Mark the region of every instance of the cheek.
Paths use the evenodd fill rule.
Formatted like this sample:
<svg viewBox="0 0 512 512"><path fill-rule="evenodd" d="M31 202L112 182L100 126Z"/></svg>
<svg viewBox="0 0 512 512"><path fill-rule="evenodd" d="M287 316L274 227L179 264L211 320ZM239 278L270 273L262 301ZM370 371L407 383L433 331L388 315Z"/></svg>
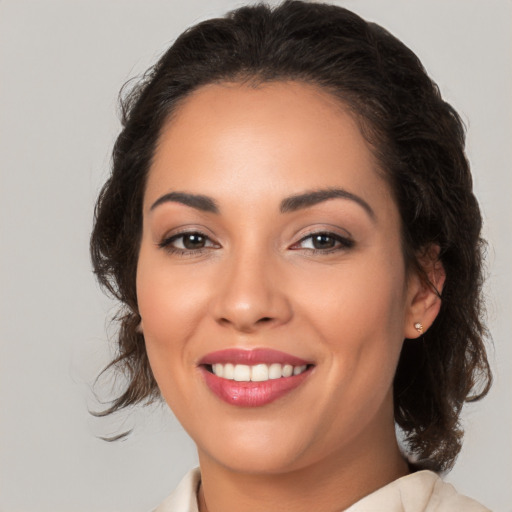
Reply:
<svg viewBox="0 0 512 512"><path fill-rule="evenodd" d="M308 304L315 309L315 316L324 317L323 326L339 327L340 331L347 329L352 329L356 332L372 331L377 335L380 331L389 332L392 326L401 324L405 309L404 274L399 270L400 266L391 264L385 267L380 263L373 266L371 262L363 261L362 264L339 269L320 280L316 274L314 283L309 283Z"/></svg>
<svg viewBox="0 0 512 512"><path fill-rule="evenodd" d="M380 375L387 380L393 375L403 341L403 326L405 310L404 277L404 269L391 258L389 265L382 265L382 259L375 264L368 260L362 264L338 269L335 276L330 275L320 280L316 275L315 286L308 286L309 290L306 301L302 306L309 319L325 343L331 356L332 364L343 368L343 375L352 375L363 369L358 377L371 379L373 375Z"/></svg>
<svg viewBox="0 0 512 512"><path fill-rule="evenodd" d="M186 388L186 374L184 370L189 366L192 358L188 350L187 340L191 337L194 330L194 317L192 313L195 301L192 293L188 293L184 290L179 290L173 278L159 268L158 261L152 263L141 256L137 276L137 294L147 354L153 374L163 397L171 408L178 410L183 406L183 398Z"/></svg>
<svg viewBox="0 0 512 512"><path fill-rule="evenodd" d="M170 269L165 257L161 255L146 255L142 248L137 273L137 294L139 309L142 318L144 333L156 343L173 346L172 341L187 338L187 333L194 329L198 319L204 312L205 298L207 293L204 281L191 277L190 272L180 272L177 268Z"/></svg>
<svg viewBox="0 0 512 512"><path fill-rule="evenodd" d="M202 290L187 278L180 279L180 272L170 271L165 257L142 246L137 271L137 295L147 353L154 376L165 399L171 403L175 400L171 395L173 389L180 389L184 376L183 369L190 365L192 359L187 342L191 337L197 325L197 317L201 314Z"/></svg>
<svg viewBox="0 0 512 512"><path fill-rule="evenodd" d="M339 408L331 408L330 418L333 423L340 421L348 422L355 431L360 425L370 421L381 410L382 404L387 403L392 387L402 343L404 301L402 283L403 277L393 271L383 272L382 267L376 269L366 264L359 273L354 269L344 277L344 283L331 288L322 307L318 307L319 296L310 297L310 303L316 303L315 311L310 310L316 330L320 333L325 347L327 370L332 391L330 398L331 402L342 404L343 410L352 412L350 418L338 419Z"/></svg>

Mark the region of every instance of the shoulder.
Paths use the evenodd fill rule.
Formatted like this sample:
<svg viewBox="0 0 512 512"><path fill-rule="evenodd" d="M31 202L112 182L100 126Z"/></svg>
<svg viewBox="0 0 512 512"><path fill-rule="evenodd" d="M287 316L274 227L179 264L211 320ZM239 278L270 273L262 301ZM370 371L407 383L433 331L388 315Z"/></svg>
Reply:
<svg viewBox="0 0 512 512"><path fill-rule="evenodd" d="M397 480L378 490L349 507L345 512L375 512L385 510L391 512L491 512L487 508L472 499L458 493L452 485L445 482L435 473L431 471L419 471Z"/></svg>
<svg viewBox="0 0 512 512"><path fill-rule="evenodd" d="M348 508L345 512L469 512L491 512L487 508L472 499L458 493L452 485L445 482L435 473L431 471L420 471L399 479L372 493ZM200 478L199 468L195 468L186 474L172 494L162 502L154 512L198 512L196 496Z"/></svg>
<svg viewBox="0 0 512 512"><path fill-rule="evenodd" d="M196 497L198 488L200 481L200 473L199 468L195 468L187 473L176 488L153 512L198 512L197 501Z"/></svg>

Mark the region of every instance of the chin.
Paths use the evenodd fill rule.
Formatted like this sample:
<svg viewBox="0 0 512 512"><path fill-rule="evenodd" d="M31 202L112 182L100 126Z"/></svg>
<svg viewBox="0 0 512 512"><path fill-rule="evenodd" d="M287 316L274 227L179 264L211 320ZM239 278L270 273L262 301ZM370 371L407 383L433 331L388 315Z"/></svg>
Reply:
<svg viewBox="0 0 512 512"><path fill-rule="evenodd" d="M225 453L221 454L213 454L209 455L214 459L216 455L220 457L216 459L217 463L234 472L255 475L283 474L300 468L297 462L297 453L273 453L270 451L256 453L252 450L246 451L242 451L236 450L236 454L227 457Z"/></svg>
<svg viewBox="0 0 512 512"><path fill-rule="evenodd" d="M291 431L290 427L274 425L267 428L245 428L239 424L238 427L226 429L223 435L215 436L203 443L198 438L196 442L200 459L202 453L228 469L235 472L251 474L278 474L300 469L301 463L304 464L305 440L296 438L296 434L303 434L305 431L296 428ZM220 444L219 439L224 439Z"/></svg>

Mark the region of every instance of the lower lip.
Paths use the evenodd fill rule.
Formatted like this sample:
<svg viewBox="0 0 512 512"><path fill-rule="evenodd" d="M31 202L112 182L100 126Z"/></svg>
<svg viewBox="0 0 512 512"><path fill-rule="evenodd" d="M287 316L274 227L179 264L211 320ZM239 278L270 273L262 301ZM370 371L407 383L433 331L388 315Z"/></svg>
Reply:
<svg viewBox="0 0 512 512"><path fill-rule="evenodd" d="M199 367L202 373L206 383L210 390L221 399L231 405L242 407L259 407L270 403L280 398L294 390L299 386L307 379L311 372L311 368L298 375L260 382L242 382L221 378L212 373L203 367Z"/></svg>

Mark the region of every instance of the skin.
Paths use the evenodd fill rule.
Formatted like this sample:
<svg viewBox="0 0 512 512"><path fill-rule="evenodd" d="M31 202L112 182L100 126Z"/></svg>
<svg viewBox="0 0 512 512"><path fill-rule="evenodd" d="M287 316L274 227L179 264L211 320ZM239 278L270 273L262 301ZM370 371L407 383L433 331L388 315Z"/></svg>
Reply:
<svg viewBox="0 0 512 512"><path fill-rule="evenodd" d="M393 415L392 382L404 338L417 338L414 322L421 321L426 330L439 311L439 300L417 275L406 272L401 245L399 213L388 186L352 115L334 98L312 86L296 83L273 83L254 87L238 84L205 85L190 96L163 128L149 174L143 208L143 230L137 273L137 294L148 356L163 397L197 445L202 475L201 510L212 512L256 512L278 508L283 511L339 511L409 471L396 443ZM224 403L206 387L196 364L209 352L231 348L274 348L314 362L314 369L301 386L274 402L261 407L243 408ZM362 199L371 209L372 215L356 199L334 198L291 212L280 213L281 202L288 197L320 189L342 189ZM216 202L218 213L205 211L180 202L163 200L152 208L162 196L175 191L208 196ZM203 233L208 239L202 250L184 249L182 237L161 248L161 243L183 231ZM313 232L329 233L352 241L348 244L328 238L333 247L314 250L310 236ZM442 287L442 272L434 273L431 279Z"/></svg>

